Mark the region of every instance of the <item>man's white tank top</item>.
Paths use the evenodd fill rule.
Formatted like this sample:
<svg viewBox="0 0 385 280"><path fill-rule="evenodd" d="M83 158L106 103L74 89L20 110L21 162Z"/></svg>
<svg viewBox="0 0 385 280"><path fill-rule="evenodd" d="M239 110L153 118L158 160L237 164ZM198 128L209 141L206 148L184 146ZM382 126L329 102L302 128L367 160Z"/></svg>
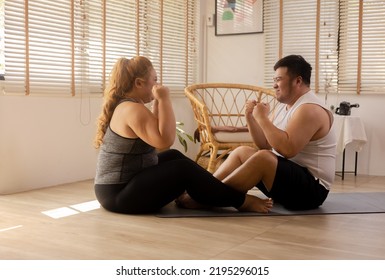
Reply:
<svg viewBox="0 0 385 280"><path fill-rule="evenodd" d="M332 129L333 115L322 103L320 99L311 90L297 100L293 106L288 111L285 104L279 104L274 115L276 116L273 122L279 129L286 130L287 125L294 112L303 104L311 103L312 104L316 104L324 108L329 114L331 122L330 126L331 128L326 136L320 139L314 141L310 141L297 155L289 159L290 160L302 166L307 168L314 177L317 178L324 187L329 190L334 180L335 176L336 141L336 136L334 130ZM273 152L280 156L280 154L273 149Z"/></svg>

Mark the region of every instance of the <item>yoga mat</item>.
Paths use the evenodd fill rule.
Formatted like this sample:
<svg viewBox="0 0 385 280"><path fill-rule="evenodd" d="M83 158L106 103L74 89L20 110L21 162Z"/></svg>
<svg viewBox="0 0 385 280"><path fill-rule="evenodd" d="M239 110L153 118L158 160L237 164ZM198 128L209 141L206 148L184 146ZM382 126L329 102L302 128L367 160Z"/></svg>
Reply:
<svg viewBox="0 0 385 280"><path fill-rule="evenodd" d="M361 192L359 193L329 193L329 194L325 202L319 208L310 210L289 210L278 204L274 204L272 210L268 213L240 212L233 208L213 208L209 210L198 209L200 210L178 208L174 203L170 203L159 211L155 216L162 218L195 217L209 217L260 216L273 216L296 215L315 215L338 214L353 214L376 213L385 213L385 192Z"/></svg>

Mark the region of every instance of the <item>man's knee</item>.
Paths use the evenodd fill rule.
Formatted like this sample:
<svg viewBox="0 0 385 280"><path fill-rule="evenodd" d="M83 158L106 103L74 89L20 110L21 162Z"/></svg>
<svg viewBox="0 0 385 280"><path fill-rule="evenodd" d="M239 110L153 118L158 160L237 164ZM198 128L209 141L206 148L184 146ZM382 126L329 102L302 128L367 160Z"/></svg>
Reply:
<svg viewBox="0 0 385 280"><path fill-rule="evenodd" d="M234 156L238 158L243 162L254 154L255 154L257 150L255 148L248 146L239 146L232 151L230 155Z"/></svg>
<svg viewBox="0 0 385 280"><path fill-rule="evenodd" d="M277 157L274 153L269 150L258 150L251 158L251 160L257 163L262 164L268 164L266 165L275 164L276 166L277 162Z"/></svg>
<svg viewBox="0 0 385 280"><path fill-rule="evenodd" d="M278 163L278 159L276 155L272 152L268 150L260 150L250 159L250 163L259 173L261 177L261 180L268 191L270 191L272 187L274 181Z"/></svg>
<svg viewBox="0 0 385 280"><path fill-rule="evenodd" d="M269 159L273 157L277 157L276 156L271 150L261 149L263 150L257 150L259 151L255 154L259 157L263 158L267 158Z"/></svg>

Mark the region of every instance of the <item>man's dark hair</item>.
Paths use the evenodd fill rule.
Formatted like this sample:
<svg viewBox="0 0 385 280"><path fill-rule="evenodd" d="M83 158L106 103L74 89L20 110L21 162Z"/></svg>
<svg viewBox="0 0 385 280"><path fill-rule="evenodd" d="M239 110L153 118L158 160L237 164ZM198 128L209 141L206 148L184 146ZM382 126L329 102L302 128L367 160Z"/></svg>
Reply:
<svg viewBox="0 0 385 280"><path fill-rule="evenodd" d="M284 57L275 63L274 67L274 71L275 70L281 67L287 67L287 71L290 77L294 78L300 76L301 76L303 81L306 85L310 86L311 74L312 68L310 64L300 55L291 55Z"/></svg>

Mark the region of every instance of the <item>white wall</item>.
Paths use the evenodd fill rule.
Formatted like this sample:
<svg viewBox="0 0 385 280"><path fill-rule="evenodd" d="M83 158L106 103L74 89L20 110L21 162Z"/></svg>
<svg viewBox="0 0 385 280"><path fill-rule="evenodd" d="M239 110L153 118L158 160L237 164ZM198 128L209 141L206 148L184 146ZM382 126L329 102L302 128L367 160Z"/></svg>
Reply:
<svg viewBox="0 0 385 280"><path fill-rule="evenodd" d="M95 121L100 111L101 98L83 99L70 97L66 98L57 98L25 96L0 96L0 194L15 192L87 179L94 177L96 152L92 145L95 129Z"/></svg>
<svg viewBox="0 0 385 280"><path fill-rule="evenodd" d="M206 82L226 82L245 83L263 85L264 61L264 34L235 35L231 36L215 36L215 27L208 27L204 25L202 29L204 36L203 48L206 70L203 75L202 80ZM347 101L351 103L360 103L360 108L352 108L352 115L360 116L364 124L368 139L368 143L359 154L358 167L358 173L362 174L377 175L385 176L385 166L383 163L385 156L385 149L382 147L385 142L385 127L383 123L385 119L385 91L383 95L367 95L329 96L327 104L337 106L342 101ZM204 22L207 16L215 13L215 1L202 1L202 22ZM354 153L347 146L346 155L346 167L349 171L354 169ZM341 171L341 156L337 156L337 169Z"/></svg>
<svg viewBox="0 0 385 280"><path fill-rule="evenodd" d="M203 52L203 57L205 69L203 71L203 81L212 82L245 83L243 84L257 84L259 85L263 83L264 51L263 45L264 41L263 33L258 34L223 36L215 36L215 27L206 25L205 17L214 15L214 1L205 1L207 8L206 14L202 14Z"/></svg>

